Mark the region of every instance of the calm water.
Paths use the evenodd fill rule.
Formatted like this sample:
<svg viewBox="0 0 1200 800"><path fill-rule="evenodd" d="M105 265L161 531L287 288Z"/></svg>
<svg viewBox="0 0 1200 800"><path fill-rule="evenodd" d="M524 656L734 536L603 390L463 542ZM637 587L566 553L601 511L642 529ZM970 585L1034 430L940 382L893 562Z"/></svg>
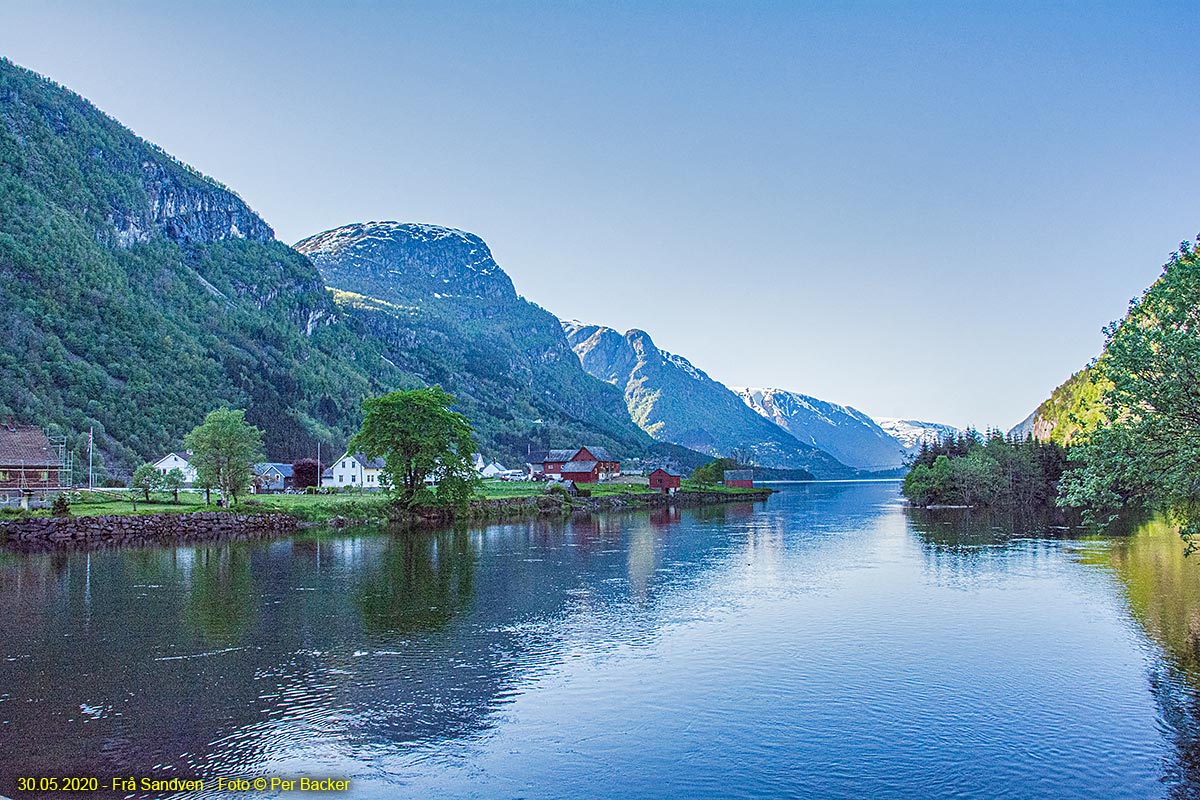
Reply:
<svg viewBox="0 0 1200 800"><path fill-rule="evenodd" d="M1144 798L1200 796L1200 559L1184 560L1178 538L1161 526L1115 540L1012 534L1002 523L909 517L901 507L895 483L789 485L765 504L504 525L429 534L329 533L280 542L45 555L0 554L0 793L15 797L17 775L332 775L352 778L352 797L482 797Z"/></svg>

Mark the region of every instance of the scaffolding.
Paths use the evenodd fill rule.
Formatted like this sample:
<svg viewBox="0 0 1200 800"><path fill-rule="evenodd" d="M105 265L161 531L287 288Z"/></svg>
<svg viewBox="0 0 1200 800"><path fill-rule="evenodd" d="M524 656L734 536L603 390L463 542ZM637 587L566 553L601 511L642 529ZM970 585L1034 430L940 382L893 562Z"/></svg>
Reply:
<svg viewBox="0 0 1200 800"><path fill-rule="evenodd" d="M68 437L63 434L52 434L49 429L42 429L50 446L50 456L41 463L28 463L24 461L0 466L0 506L19 500L24 506L30 498L40 496L44 499L47 495L73 489L73 468L74 454L68 446Z"/></svg>

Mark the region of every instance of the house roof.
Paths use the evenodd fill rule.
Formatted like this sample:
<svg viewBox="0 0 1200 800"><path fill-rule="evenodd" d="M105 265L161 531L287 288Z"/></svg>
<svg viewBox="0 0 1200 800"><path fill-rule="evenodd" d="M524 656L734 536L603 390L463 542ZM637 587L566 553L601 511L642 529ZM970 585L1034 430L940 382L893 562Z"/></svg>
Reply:
<svg viewBox="0 0 1200 800"><path fill-rule="evenodd" d="M734 480L745 481L753 480L754 473L752 469L740 469L736 470L728 470L724 471L723 478L726 481Z"/></svg>
<svg viewBox="0 0 1200 800"><path fill-rule="evenodd" d="M661 472L671 477L681 477L681 474L679 472L660 467L652 471L650 475Z"/></svg>
<svg viewBox="0 0 1200 800"><path fill-rule="evenodd" d="M263 474L272 469L278 472L285 478L289 478L293 477L293 465L289 463L275 462L266 462L253 465L256 474Z"/></svg>
<svg viewBox="0 0 1200 800"><path fill-rule="evenodd" d="M539 450L537 451L531 451L526 455L525 463L530 464L542 464L549 460L549 451L543 450Z"/></svg>
<svg viewBox="0 0 1200 800"><path fill-rule="evenodd" d="M162 457L155 462L156 465L166 460L172 456L174 456L186 463L190 463L190 454L184 451L174 451Z"/></svg>
<svg viewBox="0 0 1200 800"><path fill-rule="evenodd" d="M333 467L329 467L324 469L321 475L322 478L333 478Z"/></svg>
<svg viewBox="0 0 1200 800"><path fill-rule="evenodd" d="M368 460L364 454L359 453L352 456L356 461L366 469L382 469L385 465L384 458L378 457Z"/></svg>
<svg viewBox="0 0 1200 800"><path fill-rule="evenodd" d="M567 473L591 473L598 465L598 461L573 461L563 465L562 472Z"/></svg>
<svg viewBox="0 0 1200 800"><path fill-rule="evenodd" d="M585 446L584 448L594 456L596 460L609 462L616 461L607 450L606 448L602 447Z"/></svg>
<svg viewBox="0 0 1200 800"><path fill-rule="evenodd" d="M9 466L23 465L36 466L61 466L61 461L56 449L52 448L46 435L41 428L34 426L18 426L0 425L0 465Z"/></svg>
<svg viewBox="0 0 1200 800"><path fill-rule="evenodd" d="M547 462L568 462L578 453L578 449L565 450L563 449L552 449L548 451L544 460Z"/></svg>

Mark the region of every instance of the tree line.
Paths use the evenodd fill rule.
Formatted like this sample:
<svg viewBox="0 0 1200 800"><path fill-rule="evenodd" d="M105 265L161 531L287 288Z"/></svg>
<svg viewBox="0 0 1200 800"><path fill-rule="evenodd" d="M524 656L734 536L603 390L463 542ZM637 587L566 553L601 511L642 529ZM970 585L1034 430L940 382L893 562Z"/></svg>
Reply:
<svg viewBox="0 0 1200 800"><path fill-rule="evenodd" d="M904 481L904 494L915 504L943 503L957 505L1031 504L1080 509L1086 520L1103 525L1130 511L1162 514L1179 528L1190 549L1200 535L1200 247L1184 241L1163 267L1160 277L1139 297L1132 301L1124 318L1105 327L1105 350L1090 366L1100 399L1086 410L1095 424L1083 425L1067 446L991 435L983 441L973 434L926 447L917 457Z"/></svg>

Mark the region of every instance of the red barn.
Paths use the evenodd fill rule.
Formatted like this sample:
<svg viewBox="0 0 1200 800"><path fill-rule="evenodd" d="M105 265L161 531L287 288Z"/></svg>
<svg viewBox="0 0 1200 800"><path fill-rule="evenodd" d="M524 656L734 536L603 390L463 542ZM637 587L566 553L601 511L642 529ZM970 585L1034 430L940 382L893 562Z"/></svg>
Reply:
<svg viewBox="0 0 1200 800"><path fill-rule="evenodd" d="M557 450L549 450L545 455L543 463L543 468L544 474L548 477L561 477L563 466L573 460L573 457L579 450L567 450L559 449Z"/></svg>
<svg viewBox="0 0 1200 800"><path fill-rule="evenodd" d="M724 470L723 483L725 487L749 488L753 488L753 470L749 469L741 469L737 470Z"/></svg>
<svg viewBox="0 0 1200 800"><path fill-rule="evenodd" d="M681 483L681 477L679 473L667 470L659 467L649 474L649 485L652 490L668 493L672 490L679 490Z"/></svg>
<svg viewBox="0 0 1200 800"><path fill-rule="evenodd" d="M561 476L563 480L568 480L577 483L592 483L600 480L600 464L596 461L572 461L563 465L561 469Z"/></svg>
<svg viewBox="0 0 1200 800"><path fill-rule="evenodd" d="M545 477L582 482L595 482L615 477L620 474L620 462L615 459L603 447L583 447L573 450L551 450L546 453L542 466Z"/></svg>

